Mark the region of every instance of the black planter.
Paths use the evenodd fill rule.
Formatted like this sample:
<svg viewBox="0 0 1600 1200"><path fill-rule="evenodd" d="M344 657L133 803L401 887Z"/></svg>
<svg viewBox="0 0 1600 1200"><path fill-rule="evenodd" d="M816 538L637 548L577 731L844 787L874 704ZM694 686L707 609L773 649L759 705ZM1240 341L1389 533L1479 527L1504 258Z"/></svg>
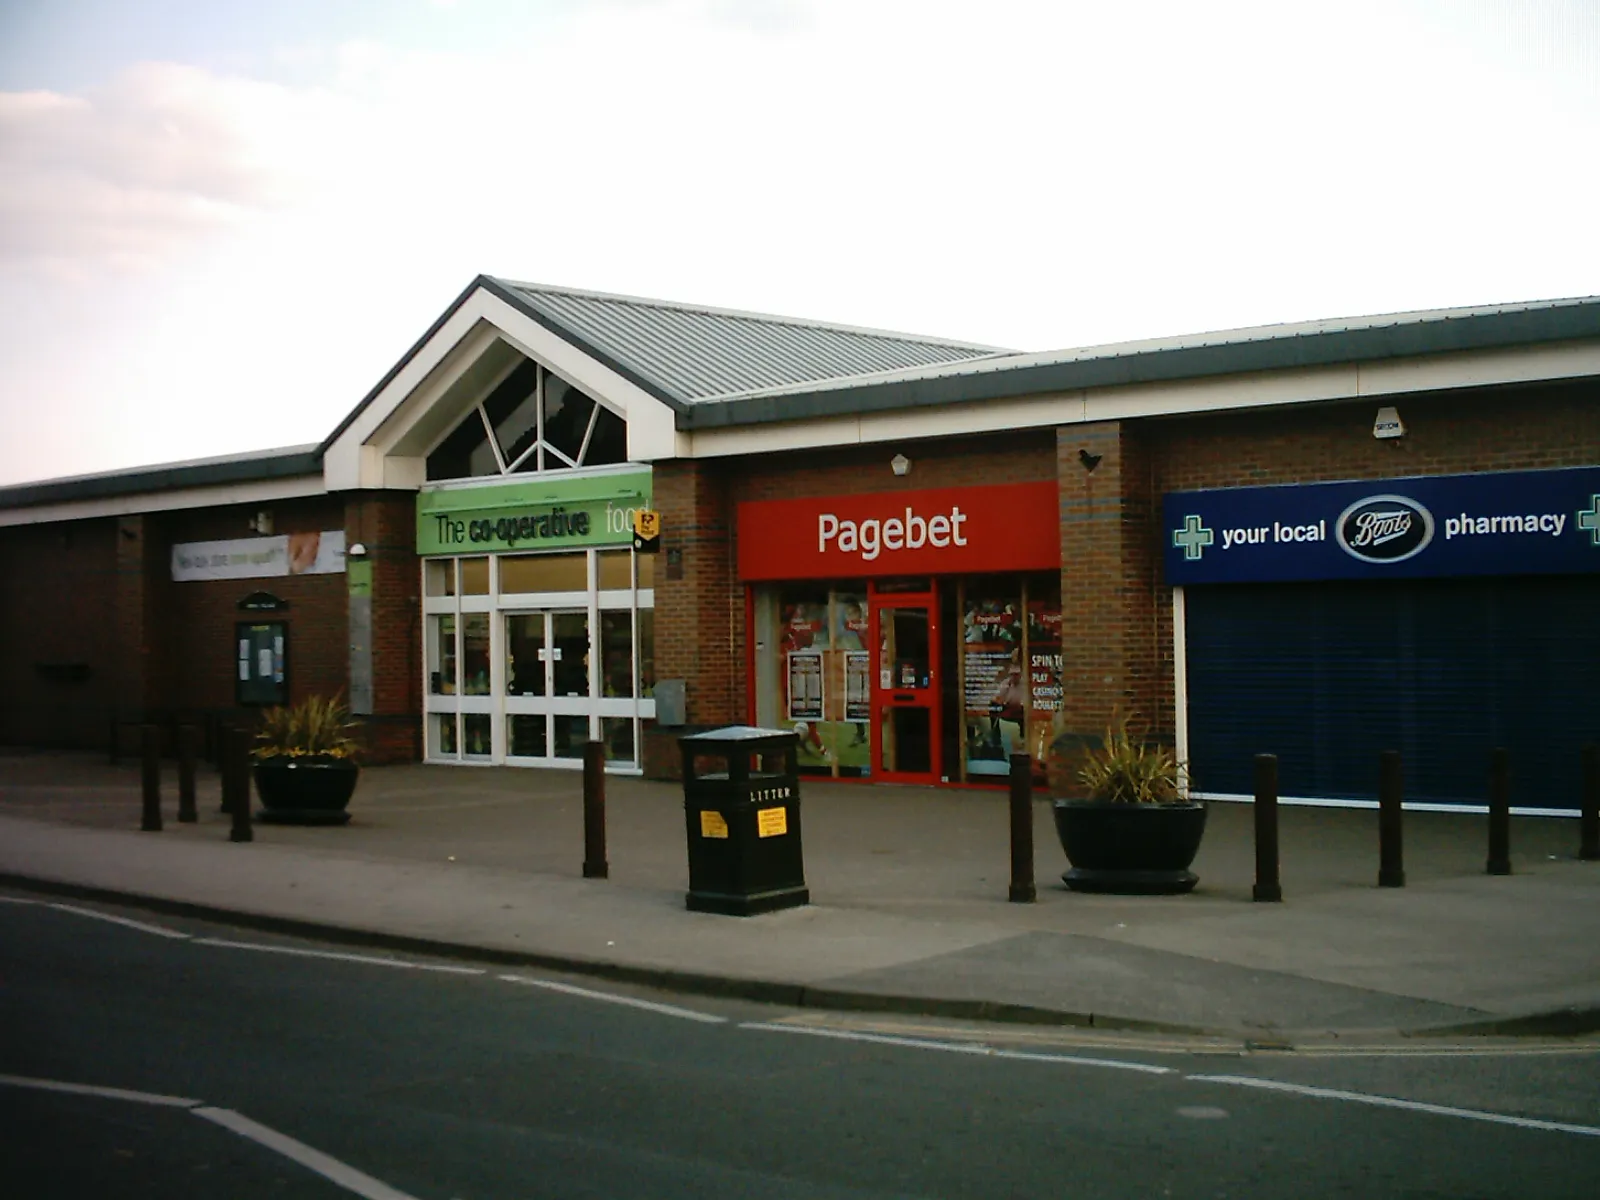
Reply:
<svg viewBox="0 0 1600 1200"><path fill-rule="evenodd" d="M347 823L351 816L346 809L359 777L359 765L350 759L283 756L255 759L254 776L262 807L257 819L268 823L333 825Z"/></svg>
<svg viewBox="0 0 1600 1200"><path fill-rule="evenodd" d="M1198 878L1189 868L1197 852L1205 827L1206 807L1203 802L1176 804L1122 804L1085 801L1055 800L1053 808L1058 837L1072 867L1061 876L1069 888L1079 891L1136 894L1176 894L1192 890Z"/></svg>

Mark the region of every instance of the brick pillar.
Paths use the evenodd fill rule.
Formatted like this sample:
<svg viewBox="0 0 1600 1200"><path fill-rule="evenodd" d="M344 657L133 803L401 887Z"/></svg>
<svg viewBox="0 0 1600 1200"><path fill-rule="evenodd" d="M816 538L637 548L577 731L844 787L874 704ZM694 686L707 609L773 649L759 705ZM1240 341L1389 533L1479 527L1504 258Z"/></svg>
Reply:
<svg viewBox="0 0 1600 1200"><path fill-rule="evenodd" d="M1064 740L1055 785L1077 794L1075 751L1098 743L1109 723L1119 715L1129 715L1137 727L1170 744L1173 738L1171 664L1160 649L1161 629L1167 625L1160 608L1170 594L1159 585L1159 515L1153 493L1150 461L1132 428L1115 421L1062 427L1057 431L1057 466L1061 521L1063 628Z"/></svg>
<svg viewBox="0 0 1600 1200"><path fill-rule="evenodd" d="M420 568L415 549L415 494L391 492L352 493L346 500L345 522L346 546L361 542L367 549L366 561L371 564L370 639L372 712L358 716L363 728L366 761L374 764L417 761L422 758Z"/></svg>
<svg viewBox="0 0 1600 1200"><path fill-rule="evenodd" d="M745 720L743 591L737 583L733 549L733 514L725 483L707 463L674 460L654 465L653 503L662 516L662 546L655 577L655 663L657 680L686 680L686 719L690 727L707 728ZM685 730L649 729L645 737L644 771L653 778L674 778L681 772L674 738Z"/></svg>

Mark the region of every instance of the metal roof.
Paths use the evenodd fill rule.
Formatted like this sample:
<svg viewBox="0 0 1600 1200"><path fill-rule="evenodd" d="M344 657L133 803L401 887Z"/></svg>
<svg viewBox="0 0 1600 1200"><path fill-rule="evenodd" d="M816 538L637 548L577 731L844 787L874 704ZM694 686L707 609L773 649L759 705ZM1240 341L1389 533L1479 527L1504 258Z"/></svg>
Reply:
<svg viewBox="0 0 1600 1200"><path fill-rule="evenodd" d="M979 359L1010 352L992 346L762 314L502 280L484 276L483 282L513 305L674 406L682 408L755 391Z"/></svg>
<svg viewBox="0 0 1600 1200"><path fill-rule="evenodd" d="M679 420L680 427L695 429L903 409L1067 391L1263 371L1313 367L1600 338L1600 297L1591 297L1380 315L1246 328L1043 353L1012 353L955 363L823 381L720 397L717 403L697 406Z"/></svg>
<svg viewBox="0 0 1600 1200"><path fill-rule="evenodd" d="M0 487L0 508L21 508L46 504L99 499L199 487L256 482L322 474L321 454L316 444L291 447L99 473Z"/></svg>

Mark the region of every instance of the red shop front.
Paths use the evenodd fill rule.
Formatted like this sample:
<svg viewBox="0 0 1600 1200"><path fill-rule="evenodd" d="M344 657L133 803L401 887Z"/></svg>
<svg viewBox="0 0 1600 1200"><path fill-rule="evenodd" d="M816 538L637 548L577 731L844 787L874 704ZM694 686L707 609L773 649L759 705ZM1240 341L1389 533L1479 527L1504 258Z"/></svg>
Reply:
<svg viewBox="0 0 1600 1200"><path fill-rule="evenodd" d="M1011 753L1030 752L1039 771L1061 701L1060 544L1056 485L1046 482L740 503L737 514L738 570L747 591L750 717L757 725L794 729L801 737L801 768L807 773L911 783L997 783L1005 779Z"/></svg>

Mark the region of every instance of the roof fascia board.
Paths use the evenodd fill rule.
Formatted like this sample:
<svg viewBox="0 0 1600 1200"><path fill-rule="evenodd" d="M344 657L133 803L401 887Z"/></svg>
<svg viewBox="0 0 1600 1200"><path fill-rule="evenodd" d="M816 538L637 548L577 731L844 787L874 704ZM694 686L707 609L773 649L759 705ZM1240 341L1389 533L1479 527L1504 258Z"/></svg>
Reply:
<svg viewBox="0 0 1600 1200"><path fill-rule="evenodd" d="M133 471L45 481L0 488L0 513L43 505L67 505L98 500L149 495L191 488L250 483L313 475L321 472L321 456L318 450L302 450L291 453L162 466Z"/></svg>
<svg viewBox="0 0 1600 1200"><path fill-rule="evenodd" d="M971 401L937 409L900 409L693 432L690 452L696 458L974 434L1006 428L1024 428L1385 397L1440 391L1594 378L1600 378L1600 339L1587 342L1519 347L1401 361L1361 363L1216 376Z"/></svg>
<svg viewBox="0 0 1600 1200"><path fill-rule="evenodd" d="M1188 380L1297 368L1379 363L1482 350L1521 348L1600 337L1600 303L1511 311L1239 342L1177 347L1138 353L976 370L957 364L937 375L818 388L810 392L753 397L693 406L682 424L693 430L858 412L921 408L1027 395Z"/></svg>
<svg viewBox="0 0 1600 1200"><path fill-rule="evenodd" d="M325 494L322 477L320 473L289 478L174 490L155 493L129 494L38 505L22 509L0 508L0 527L11 527L179 510L277 502Z"/></svg>

